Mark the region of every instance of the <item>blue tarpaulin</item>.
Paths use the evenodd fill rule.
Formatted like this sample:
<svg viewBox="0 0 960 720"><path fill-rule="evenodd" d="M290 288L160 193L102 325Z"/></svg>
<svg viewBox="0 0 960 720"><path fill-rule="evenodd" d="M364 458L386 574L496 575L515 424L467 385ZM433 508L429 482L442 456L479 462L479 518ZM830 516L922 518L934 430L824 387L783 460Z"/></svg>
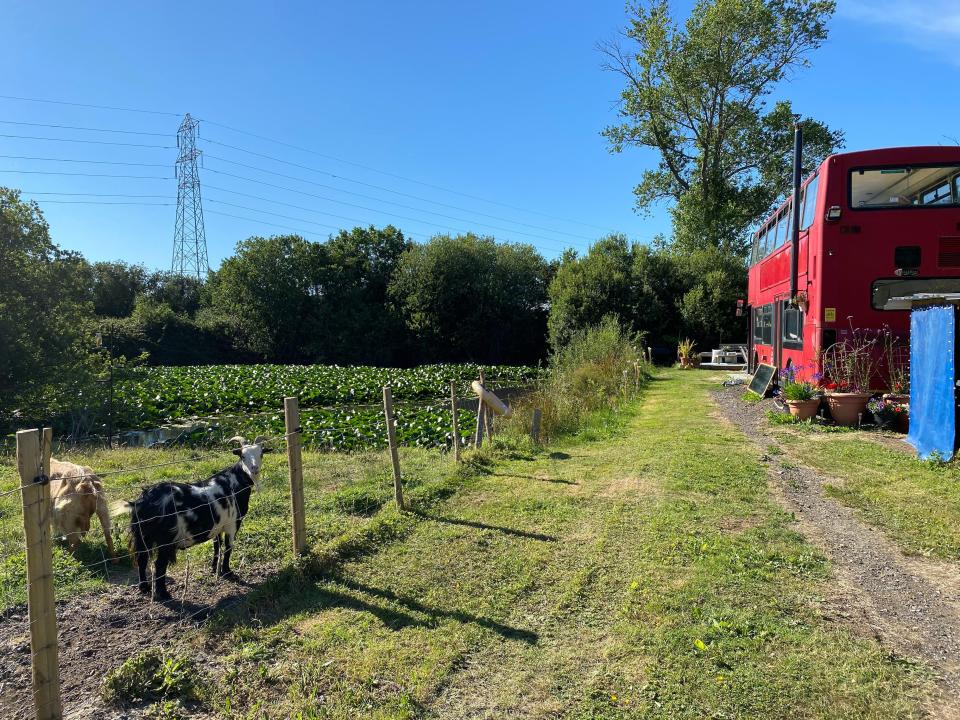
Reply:
<svg viewBox="0 0 960 720"><path fill-rule="evenodd" d="M910 356L910 416L908 441L917 451L920 458L926 459L936 452L942 460L952 459L956 447L955 406L954 384L955 380L955 344L954 339L956 306L950 305L914 309L911 313Z"/></svg>

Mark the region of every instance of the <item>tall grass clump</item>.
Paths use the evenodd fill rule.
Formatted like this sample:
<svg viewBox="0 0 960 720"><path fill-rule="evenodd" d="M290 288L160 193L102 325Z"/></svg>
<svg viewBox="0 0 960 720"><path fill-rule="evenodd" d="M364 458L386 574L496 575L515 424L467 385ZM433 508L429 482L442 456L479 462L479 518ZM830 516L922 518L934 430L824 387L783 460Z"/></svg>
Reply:
<svg viewBox="0 0 960 720"><path fill-rule="evenodd" d="M579 330L566 344L555 351L550 360L548 371L534 392L527 396L514 407L514 415L507 429L508 434L519 436L529 432L534 408L541 409L541 439L548 441L561 435L575 432L583 426L588 415L603 410L614 410L625 400L634 397L650 378L649 368L641 351L643 337L630 335L614 317L607 316L598 324Z"/></svg>

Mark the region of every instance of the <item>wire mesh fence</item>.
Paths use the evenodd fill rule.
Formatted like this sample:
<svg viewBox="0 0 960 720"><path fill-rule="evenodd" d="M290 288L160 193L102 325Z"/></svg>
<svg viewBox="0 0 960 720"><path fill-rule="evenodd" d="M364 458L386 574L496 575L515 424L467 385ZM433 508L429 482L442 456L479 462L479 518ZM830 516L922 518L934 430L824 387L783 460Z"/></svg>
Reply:
<svg viewBox="0 0 960 720"><path fill-rule="evenodd" d="M85 465L51 461L53 442L50 428L17 432L17 478L0 481L0 650L11 662L0 663L0 717L70 718L73 672L61 694L61 648L67 663L82 662L85 642L100 646L96 633L120 633L119 628L138 625L137 635L164 639L177 627L194 626L246 602L252 589L311 548L331 548L346 537L360 536L377 522L377 514L393 500L402 507L407 489L415 499L437 491L441 478L408 477L401 470L396 452L398 442L417 446L416 436L405 424L403 407L392 408L385 387L385 403L378 408L379 424L388 453L377 450L343 457L312 451L304 464L302 449L325 449L305 423L295 398L286 399L280 430L252 445L277 451L262 457L250 484L229 470L236 467L249 470L243 448L239 459L230 455L231 447L166 447L164 460L157 463L155 450L98 448L79 457ZM471 427L477 415L462 408L454 388L439 419L448 442L431 445L453 449L453 414L459 415L463 445L478 441ZM166 492L166 503L146 517L136 504L137 499ZM363 466L362 483L345 478L344 465ZM180 502L193 493L194 503Z"/></svg>

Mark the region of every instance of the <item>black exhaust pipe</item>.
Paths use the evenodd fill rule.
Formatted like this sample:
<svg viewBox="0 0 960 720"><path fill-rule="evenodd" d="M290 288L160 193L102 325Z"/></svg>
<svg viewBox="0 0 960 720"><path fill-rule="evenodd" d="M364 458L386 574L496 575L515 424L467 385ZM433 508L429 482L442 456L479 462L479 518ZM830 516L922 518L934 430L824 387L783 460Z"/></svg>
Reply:
<svg viewBox="0 0 960 720"><path fill-rule="evenodd" d="M792 229L791 246L790 283L790 303L794 303L797 296L798 270L800 207L801 169L802 149L802 131L799 124L795 124L793 176Z"/></svg>

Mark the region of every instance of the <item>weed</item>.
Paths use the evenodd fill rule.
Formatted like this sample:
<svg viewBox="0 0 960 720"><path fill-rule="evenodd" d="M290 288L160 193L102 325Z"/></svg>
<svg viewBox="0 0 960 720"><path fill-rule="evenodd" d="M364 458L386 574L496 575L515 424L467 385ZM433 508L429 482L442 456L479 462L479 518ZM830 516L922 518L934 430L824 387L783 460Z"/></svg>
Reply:
<svg viewBox="0 0 960 720"><path fill-rule="evenodd" d="M102 686L102 696L107 702L120 705L143 701L167 701L180 700L202 702L205 698L205 688L210 681L189 657L159 648L149 648L131 657L105 677Z"/></svg>

